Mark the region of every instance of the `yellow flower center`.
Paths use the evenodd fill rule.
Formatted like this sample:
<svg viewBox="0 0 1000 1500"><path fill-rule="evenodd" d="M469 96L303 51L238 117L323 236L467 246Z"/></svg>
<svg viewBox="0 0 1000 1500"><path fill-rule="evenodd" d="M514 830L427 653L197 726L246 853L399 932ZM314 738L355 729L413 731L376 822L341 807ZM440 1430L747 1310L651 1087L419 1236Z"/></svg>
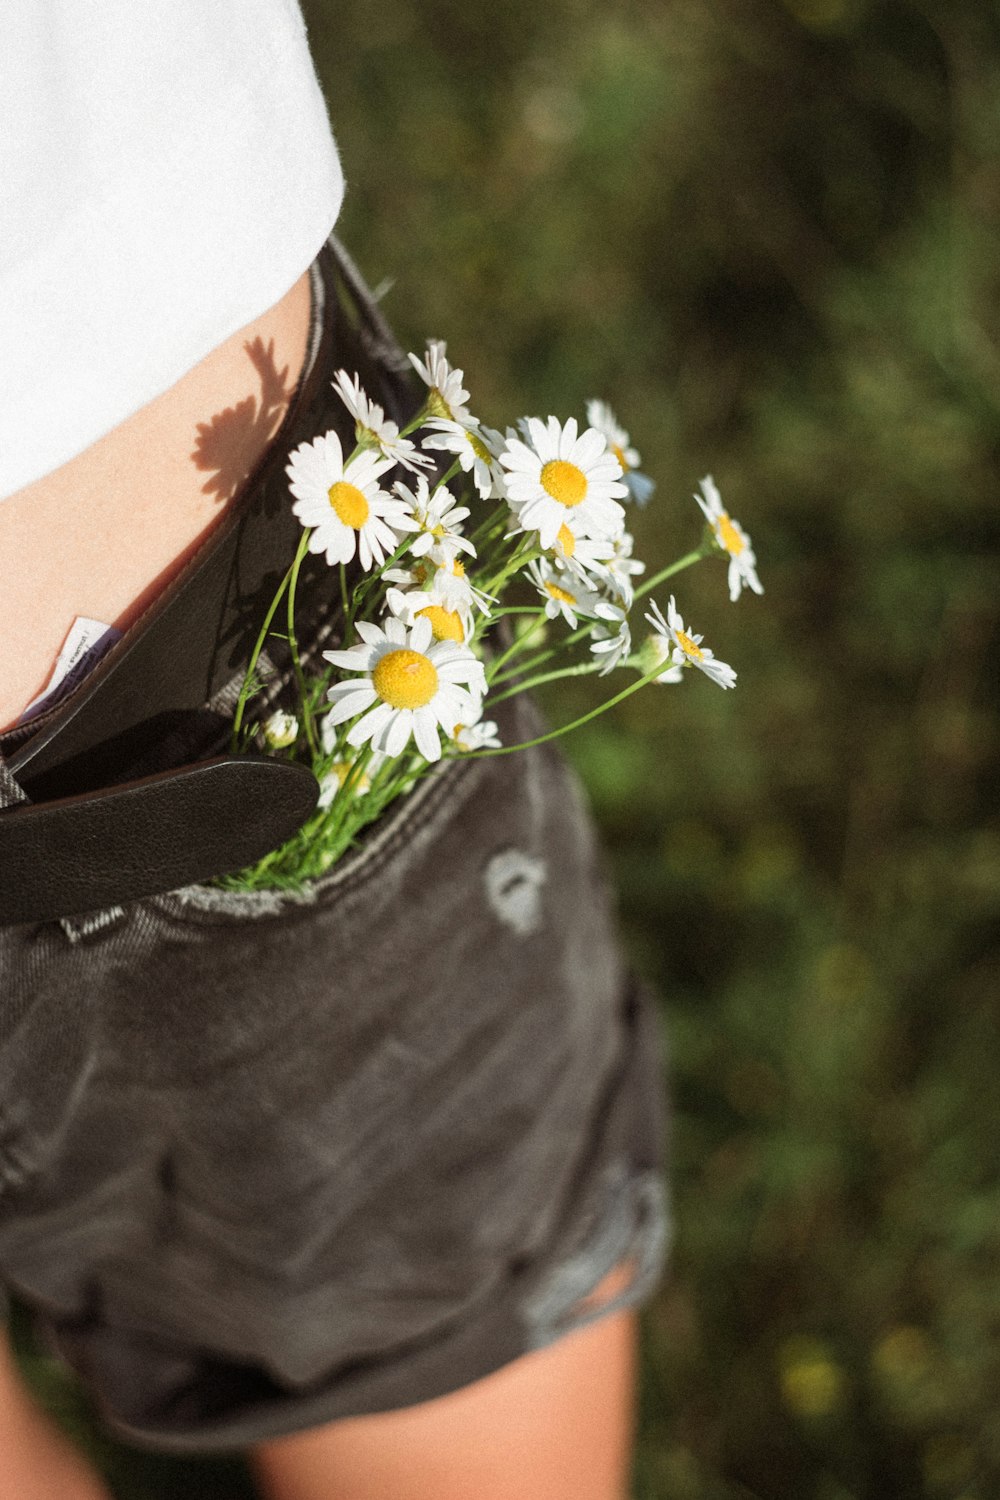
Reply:
<svg viewBox="0 0 1000 1500"><path fill-rule="evenodd" d="M623 471L628 471L630 466L626 458L625 453L621 446L617 444L611 444L611 451L619 462Z"/></svg>
<svg viewBox="0 0 1000 1500"><path fill-rule="evenodd" d="M575 551L575 539L574 535L568 526L562 523L557 534L557 540L558 546L562 553L567 558L572 558Z"/></svg>
<svg viewBox="0 0 1000 1500"><path fill-rule="evenodd" d="M342 789L354 770L354 761L337 761L331 765L329 774L337 779L338 785ZM355 776L352 781L352 790L357 794L362 794L370 789L370 781L366 772L362 772L359 776Z"/></svg>
<svg viewBox="0 0 1000 1500"><path fill-rule="evenodd" d="M457 558L453 561L451 572L452 570L453 575L460 578L465 576L465 569L464 564Z"/></svg>
<svg viewBox="0 0 1000 1500"><path fill-rule="evenodd" d="M464 642L465 634L459 614L440 605L433 604L419 610L417 616L426 618L430 621L435 640L452 640L460 643Z"/></svg>
<svg viewBox="0 0 1000 1500"><path fill-rule="evenodd" d="M493 456L489 449L481 437L470 431L468 435L470 444L477 458L488 464L492 464L493 460Z"/></svg>
<svg viewBox="0 0 1000 1500"><path fill-rule="evenodd" d="M546 582L545 587L552 598L569 605L573 605L577 602L572 594L556 585L550 582Z"/></svg>
<svg viewBox="0 0 1000 1500"><path fill-rule="evenodd" d="M736 530L730 518L727 513L722 512L717 519L717 532L720 542L731 556L736 557L745 549L746 543Z"/></svg>
<svg viewBox="0 0 1000 1500"><path fill-rule="evenodd" d="M372 683L382 701L397 709L415 709L427 705L437 691L438 675L431 661L422 653L408 649L398 649L389 652L380 658L372 673Z"/></svg>
<svg viewBox="0 0 1000 1500"><path fill-rule="evenodd" d="M568 508L575 507L585 499L587 492L587 478L576 465L560 459L547 462L542 468L540 477L543 487L551 497Z"/></svg>
<svg viewBox="0 0 1000 1500"><path fill-rule="evenodd" d="M676 630L676 636L678 641L686 655L693 660L698 660L703 659L704 653L690 636L682 630Z"/></svg>
<svg viewBox="0 0 1000 1500"><path fill-rule="evenodd" d="M329 503L340 521L347 526L359 531L370 515L370 507L362 491L351 483L341 480L333 484L328 491Z"/></svg>
<svg viewBox="0 0 1000 1500"><path fill-rule="evenodd" d="M427 402L427 410L431 416L448 420L454 420L452 410L437 387L432 387L429 391Z"/></svg>

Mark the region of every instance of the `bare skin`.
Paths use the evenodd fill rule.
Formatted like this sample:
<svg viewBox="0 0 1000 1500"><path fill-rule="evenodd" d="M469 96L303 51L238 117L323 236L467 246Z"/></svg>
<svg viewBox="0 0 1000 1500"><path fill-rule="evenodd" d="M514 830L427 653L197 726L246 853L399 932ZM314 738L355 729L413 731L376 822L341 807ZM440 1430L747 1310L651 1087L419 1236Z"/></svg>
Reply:
<svg viewBox="0 0 1000 1500"><path fill-rule="evenodd" d="M263 1445L254 1454L255 1470L271 1500L494 1500L627 1500L635 1371L636 1321L632 1313L613 1314L453 1394L399 1411L346 1420Z"/></svg>
<svg viewBox="0 0 1000 1500"><path fill-rule="evenodd" d="M304 275L278 304L218 348L165 393L61 468L0 502L0 663L0 729L8 727L43 688L74 617L81 614L126 629L223 513L242 479L265 449L286 410L305 358L310 314L309 278Z"/></svg>
<svg viewBox="0 0 1000 1500"><path fill-rule="evenodd" d="M78 1452L33 1401L20 1381L6 1338L0 1332L0 1494L21 1500L53 1500L54 1495L63 1500L111 1500L110 1493Z"/></svg>
<svg viewBox="0 0 1000 1500"><path fill-rule="evenodd" d="M455 1393L403 1410L342 1421L261 1445L250 1456L261 1493L268 1500L471 1500L627 1500L635 1374L636 1320L632 1313L612 1315ZM0 1332L0 1494L26 1500L111 1500L104 1483L24 1389L4 1337Z"/></svg>
<svg viewBox="0 0 1000 1500"><path fill-rule="evenodd" d="M280 424L305 358L309 318L309 279L304 276L274 308L224 344L168 391L69 463L0 504L0 663L0 728L7 727L42 689L74 616L87 615L126 630L218 520ZM633 1409L635 1318L623 1312L604 1319L452 1395L399 1411L345 1421L260 1446L252 1457L262 1492L272 1500L559 1500L625 1500ZM0 1495L26 1500L110 1500L105 1486L24 1391L0 1330ZM612 1295L618 1277L612 1275L594 1296Z"/></svg>

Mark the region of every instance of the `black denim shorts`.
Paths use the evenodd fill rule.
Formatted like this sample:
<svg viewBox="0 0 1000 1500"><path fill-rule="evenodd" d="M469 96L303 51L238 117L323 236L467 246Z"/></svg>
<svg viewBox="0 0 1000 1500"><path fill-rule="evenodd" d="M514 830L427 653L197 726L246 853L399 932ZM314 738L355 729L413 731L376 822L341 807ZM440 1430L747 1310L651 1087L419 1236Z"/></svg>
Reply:
<svg viewBox="0 0 1000 1500"><path fill-rule="evenodd" d="M550 746L503 757L444 761L335 868L299 894L236 893L201 884L71 919L0 928L0 1281L33 1310L48 1337L86 1381L109 1425L128 1438L162 1450L195 1452L242 1446L339 1417L406 1406L462 1386L616 1306L638 1303L653 1285L665 1250L658 1014L624 965L596 842L577 782ZM533 706L515 698L497 714L507 743L538 732ZM630 1276L613 1303L595 1306L590 1294L610 1270L625 1263Z"/></svg>

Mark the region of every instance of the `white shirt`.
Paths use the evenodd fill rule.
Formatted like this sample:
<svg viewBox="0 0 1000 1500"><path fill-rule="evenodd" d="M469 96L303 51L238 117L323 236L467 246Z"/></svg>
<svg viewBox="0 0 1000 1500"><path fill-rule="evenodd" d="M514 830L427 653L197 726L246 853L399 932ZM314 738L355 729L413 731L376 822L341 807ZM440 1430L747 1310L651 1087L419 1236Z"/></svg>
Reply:
<svg viewBox="0 0 1000 1500"><path fill-rule="evenodd" d="M66 462L170 386L219 344L281 299L311 262L336 220L343 193L343 178L296 0L6 0L0 34L0 498Z"/></svg>

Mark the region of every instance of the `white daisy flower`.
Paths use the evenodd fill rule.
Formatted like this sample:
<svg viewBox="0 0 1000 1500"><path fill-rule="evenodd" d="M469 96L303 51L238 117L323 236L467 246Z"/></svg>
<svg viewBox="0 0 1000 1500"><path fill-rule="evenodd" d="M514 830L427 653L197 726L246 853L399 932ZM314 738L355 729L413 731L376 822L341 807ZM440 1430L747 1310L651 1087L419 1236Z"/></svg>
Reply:
<svg viewBox="0 0 1000 1500"><path fill-rule="evenodd" d="M386 593L386 603L391 613L411 628L418 619L425 618L430 621L435 640L449 640L464 643L472 633L473 621L471 605L453 609L454 597L450 595L450 603L446 603L444 595L432 583L430 588L405 591L391 586Z"/></svg>
<svg viewBox="0 0 1000 1500"><path fill-rule="evenodd" d="M332 385L354 419L356 441L361 445L375 447L386 457L412 471L432 467L433 460L421 453L414 442L399 435L399 426L393 421L386 418L384 408L370 399L364 391L358 376L351 376L343 368L336 372Z"/></svg>
<svg viewBox="0 0 1000 1500"><path fill-rule="evenodd" d="M476 609L485 616L489 617L495 598L471 583L461 559L451 560L436 558L437 570L434 576L434 587L440 594L441 600L449 607L460 611Z"/></svg>
<svg viewBox="0 0 1000 1500"><path fill-rule="evenodd" d="M686 667L695 666L723 688L733 688L738 674L730 666L716 659L710 649L701 645L703 637L689 633L685 630L684 623L676 608L673 595L669 600L666 620L655 602L651 601L651 607L644 617L658 636L671 645L670 658L674 666Z"/></svg>
<svg viewBox="0 0 1000 1500"><path fill-rule="evenodd" d="M431 621L421 618L409 631L400 619L388 618L384 628L366 621L355 622L363 643L349 649L323 652L323 657L339 668L366 674L359 680L337 683L327 691L332 705L327 717L334 725L361 715L348 733L347 742L356 747L370 740L376 750L393 757L400 755L412 737L419 753L430 763L441 759L440 728L448 734L474 711L486 690L484 667L468 648L450 641L433 642Z"/></svg>
<svg viewBox="0 0 1000 1500"><path fill-rule="evenodd" d="M617 596L626 609L630 609L634 598L633 577L645 571L645 564L631 555L634 543L632 535L626 531L615 539L574 538L567 528L562 527L552 552L588 586L612 592Z"/></svg>
<svg viewBox="0 0 1000 1500"><path fill-rule="evenodd" d="M607 675L631 654L631 632L626 610L607 601L598 601L594 612L598 620L591 632L591 652L604 658L599 675Z"/></svg>
<svg viewBox="0 0 1000 1500"><path fill-rule="evenodd" d="M413 556L423 556L435 548L440 557L452 560L461 552L476 556L472 542L460 534L460 525L470 514L468 507L457 505L455 498L445 486L438 486L432 493L425 475L418 475L415 491L400 481L394 485L394 493L403 501L416 524L416 535L409 549Z"/></svg>
<svg viewBox="0 0 1000 1500"><path fill-rule="evenodd" d="M645 563L632 556L634 539L631 533L624 531L613 543L611 556L604 561L604 570L613 589L627 609L631 607L634 597L634 587L631 579L645 572Z"/></svg>
<svg viewBox="0 0 1000 1500"><path fill-rule="evenodd" d="M418 558L411 576L394 573L390 581L433 590L438 601L449 609L457 609L464 616L467 609L471 619L474 608L487 617L496 601L485 589L477 588L466 573L462 558L448 558L440 555L435 546L422 558Z"/></svg>
<svg viewBox="0 0 1000 1500"><path fill-rule="evenodd" d="M547 559L539 559L529 565L525 571L545 601L544 613L547 619L554 620L561 615L571 629L576 629L579 615L594 617L601 597L566 569L556 566Z"/></svg>
<svg viewBox="0 0 1000 1500"><path fill-rule="evenodd" d="M605 437L610 450L620 462L630 499L641 507L647 504L655 489L655 481L637 471L641 460L638 451L632 446L628 432L620 425L613 411L607 403L593 399L587 402L587 419L590 426L598 431Z"/></svg>
<svg viewBox="0 0 1000 1500"><path fill-rule="evenodd" d="M296 742L299 730L298 719L294 714L279 710L271 714L264 722L262 726L263 737L268 747L274 749L287 748Z"/></svg>
<svg viewBox="0 0 1000 1500"><path fill-rule="evenodd" d="M326 772L319 778L320 792L317 805L322 808L329 807L355 768L356 758L342 753L337 755ZM365 768L360 773L353 776L351 784L351 795L365 795L371 788L372 781L388 757L373 750L369 755ZM334 754L341 737L341 727L330 723L327 714L320 723L320 738L325 755Z"/></svg>
<svg viewBox="0 0 1000 1500"><path fill-rule="evenodd" d="M328 808L344 787L355 766L355 761L347 759L341 759L333 762L327 771L319 779L320 791L317 801L317 808ZM350 791L353 796L365 795L370 789L371 783L372 766L370 762L361 773L352 778Z"/></svg>
<svg viewBox="0 0 1000 1500"><path fill-rule="evenodd" d="M490 748L497 749L502 747L502 741L498 732L498 727L495 721L482 719L482 704L480 702L476 717L470 716L467 722L455 725L452 732L452 740L459 749L466 752Z"/></svg>
<svg viewBox="0 0 1000 1500"><path fill-rule="evenodd" d="M471 583L460 558L448 559L435 547L408 568L388 568L383 576L386 582L396 584L406 590L423 590L434 594L435 601L471 620L473 609L477 609L485 616L489 616L494 599Z"/></svg>
<svg viewBox="0 0 1000 1500"><path fill-rule="evenodd" d="M463 471L472 474L473 483L482 499L496 498L498 481L503 483L503 471L499 464L498 455L504 444L503 436L492 429L468 425L462 422L433 419L428 425L435 430L423 439L424 450L449 452L457 458Z"/></svg>
<svg viewBox="0 0 1000 1500"><path fill-rule="evenodd" d="M577 537L564 523L560 528L551 551L557 560L579 576L583 582L592 583L595 578L604 579L605 572L604 563L614 556L614 543L608 538Z"/></svg>
<svg viewBox="0 0 1000 1500"><path fill-rule="evenodd" d="M328 711L318 722L320 745L325 756L336 755L343 736L342 726L338 723L332 722ZM388 758L373 751L369 757L365 772L373 774ZM348 767L353 763L353 759L348 761ZM341 754L337 756L338 760L342 758Z"/></svg>
<svg viewBox="0 0 1000 1500"><path fill-rule="evenodd" d="M672 655L674 649L673 642L669 637L654 632L644 639L637 652L637 667L642 676L647 676L657 667L663 668L660 674L650 679L654 684L676 684L682 682L684 675L684 666L673 664Z"/></svg>
<svg viewBox="0 0 1000 1500"><path fill-rule="evenodd" d="M394 567L385 569L382 575L383 581L397 584L403 588L423 589L429 587L439 568L431 548L430 554L412 562L408 567Z"/></svg>
<svg viewBox="0 0 1000 1500"><path fill-rule="evenodd" d="M707 475L699 482L702 493L693 495L712 530L717 545L729 555L728 577L729 595L732 603L738 599L743 586L748 586L759 595L764 592L756 571L756 559L749 537L738 523L724 510L719 492L711 476Z"/></svg>
<svg viewBox="0 0 1000 1500"><path fill-rule="evenodd" d="M432 417L463 423L472 421L467 402L470 393L463 388L464 371L452 368L446 357L446 342L438 340L429 340L424 362L411 352L409 358L415 369L429 389L428 408Z"/></svg>
<svg viewBox="0 0 1000 1500"><path fill-rule="evenodd" d="M286 469L292 494L297 498L292 510L305 528L312 529L308 551L326 554L328 564L349 563L357 552L366 572L383 563L386 553L391 553L399 543L395 531L416 529L403 503L380 489L377 481L394 463L367 450L344 464L340 439L332 430L294 449Z"/></svg>
<svg viewBox="0 0 1000 1500"><path fill-rule="evenodd" d="M563 424L550 415L547 423L528 417L525 430L529 441L510 436L499 461L507 472L507 495L521 529L538 532L542 548L553 548L563 526L576 537L613 538L624 528L624 510L615 498L627 495L620 463L608 449L604 436L591 427L580 436L574 417Z"/></svg>

